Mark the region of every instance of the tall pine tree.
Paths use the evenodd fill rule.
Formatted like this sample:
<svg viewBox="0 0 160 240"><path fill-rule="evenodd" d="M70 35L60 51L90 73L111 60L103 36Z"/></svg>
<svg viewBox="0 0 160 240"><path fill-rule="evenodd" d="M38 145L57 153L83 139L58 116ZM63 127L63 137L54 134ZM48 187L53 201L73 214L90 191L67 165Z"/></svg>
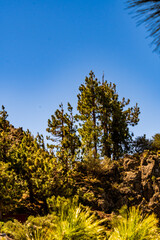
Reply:
<svg viewBox="0 0 160 240"><path fill-rule="evenodd" d="M77 151L80 145L80 141L78 136L76 134L76 128L75 121L76 121L72 111L73 110L72 106L68 103L68 113L64 112L63 104L59 105L60 109L57 109L55 112L48 121L48 127L46 130L52 135L47 137L47 139L52 141L52 144L48 144L48 147L53 150L53 151L57 158L59 162L61 162L65 171L69 171L68 170L73 164L77 155Z"/></svg>
<svg viewBox="0 0 160 240"><path fill-rule="evenodd" d="M85 79L85 84L81 84L79 88L80 93L78 95L78 103L77 110L79 111L79 115L77 115L77 116L80 121L80 125L79 132L81 137L82 143L82 151L86 154L92 153L95 159L97 158L97 157L99 146L100 129L99 122L99 103L98 99L99 93L99 84L100 84L96 78L95 77L94 73L91 71L88 78L87 76Z"/></svg>
<svg viewBox="0 0 160 240"><path fill-rule="evenodd" d="M107 81L100 83L95 77L94 73L91 71L89 75L85 80L85 84L82 84L79 88L80 93L78 95L78 108L79 113L78 117L80 121L80 125L79 132L82 140L82 144L85 154L88 154L92 150L94 154L94 158L98 157L97 152L101 157L106 156L110 158L118 159L127 149L129 145L129 141L131 140L131 135L129 131L129 125L134 126L138 123L139 119L139 109L137 105L126 109L126 106L129 104L130 100L126 101L123 97L122 101L119 100L118 95L116 91L116 85L111 83L107 83Z"/></svg>

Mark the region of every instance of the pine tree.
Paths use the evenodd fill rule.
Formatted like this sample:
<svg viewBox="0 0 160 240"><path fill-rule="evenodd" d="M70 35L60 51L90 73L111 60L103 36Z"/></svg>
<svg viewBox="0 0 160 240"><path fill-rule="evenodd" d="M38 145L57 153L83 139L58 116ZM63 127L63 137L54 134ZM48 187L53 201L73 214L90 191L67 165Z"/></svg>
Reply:
<svg viewBox="0 0 160 240"><path fill-rule="evenodd" d="M102 155L109 157L111 157L111 154L114 159L115 159L119 158L124 152L129 150L129 143L131 140L131 135L129 131L129 125L134 126L138 123L139 119L138 117L139 113L139 109L137 105L135 107L126 109L126 107L130 102L129 98L126 102L125 98L123 98L121 102L118 98L118 95L116 91L116 85L111 83L107 83L107 81L105 81L102 85L98 86L100 87L99 101L100 101L100 119L102 130L102 140L101 138L102 146Z"/></svg>
<svg viewBox="0 0 160 240"><path fill-rule="evenodd" d="M159 149L160 151L160 133L155 134L152 138L153 138L152 144L152 147L153 149L158 151Z"/></svg>
<svg viewBox="0 0 160 240"><path fill-rule="evenodd" d="M7 121L8 116L7 111L6 111L4 106L2 104L2 110L0 112L0 160L4 162L7 162L8 160L9 154L8 156L8 151L11 146L11 142L9 138L10 126L10 124L8 120Z"/></svg>
<svg viewBox="0 0 160 240"><path fill-rule="evenodd" d="M13 149L12 158L11 168L17 176L17 177L21 182L21 187L25 193L25 198L21 199L21 203L22 203L27 207L31 206L31 208L38 206L40 211L40 207L44 209L46 214L48 210L47 202L47 198L52 196L55 192L55 190L59 184L61 180L59 177L58 168L54 156L44 149L43 148L43 143L41 147L36 137L35 139L28 130L24 134L23 138L19 144Z"/></svg>
<svg viewBox="0 0 160 240"><path fill-rule="evenodd" d="M71 160L70 161L71 164L74 163L75 158L78 156L79 150L80 145L81 145L79 137L77 134L77 131L76 118L73 114L73 108L69 102L68 105L68 111L66 121L67 128L66 135L66 149L68 149L68 158L69 156Z"/></svg>
<svg viewBox="0 0 160 240"><path fill-rule="evenodd" d="M47 139L52 141L54 143L52 144L48 144L48 147L53 150L53 151L57 158L62 164L66 172L71 167L74 161L77 154L77 151L80 145L79 137L76 134L76 128L75 121L76 121L72 111L73 110L72 106L68 103L68 113L64 113L64 111L63 104L59 105L60 109L57 109L55 112L48 121L48 127L46 130L52 135L47 137Z"/></svg>
<svg viewBox="0 0 160 240"><path fill-rule="evenodd" d="M41 149L45 150L45 146L44 137L42 134L37 133L36 140L38 144Z"/></svg>
<svg viewBox="0 0 160 240"><path fill-rule="evenodd" d="M85 84L81 84L79 88L80 93L77 95L78 99L78 103L77 110L79 111L79 115L77 115L77 117L80 121L80 126L79 131L82 141L82 150L84 154L88 154L92 149L95 160L97 157L99 146L100 129L99 124L99 103L98 99L99 93L99 83L97 79L96 79L94 74L92 71L89 73L89 77L85 77Z"/></svg>
<svg viewBox="0 0 160 240"><path fill-rule="evenodd" d="M91 71L89 75L91 76L85 78L85 84L83 84L79 87L80 92L78 95L78 108L79 113L78 117L80 121L80 126L79 131L82 141L82 145L84 150L84 154L87 154L91 151L93 151L95 160L98 153L101 157L106 156L110 158L118 159L128 148L131 137L129 130L129 125L134 126L138 123L139 119L138 117L140 112L138 106L132 107L126 109L126 107L130 102L130 100L125 101L124 97L121 102L118 98L118 95L116 91L116 85L111 83L107 83L107 81L100 83L95 77L94 73Z"/></svg>
<svg viewBox="0 0 160 240"><path fill-rule="evenodd" d="M20 182L12 168L13 158L12 153L13 155L13 145L17 144L14 142L13 138L14 138L12 130L13 130L13 126L11 125L7 119L8 117L7 111L6 111L4 106L2 106L2 110L0 112L0 220L2 217L2 213L6 213L7 211L11 211L17 206L22 195L21 196L22 191L22 187ZM18 132L18 130L13 133Z"/></svg>
<svg viewBox="0 0 160 240"><path fill-rule="evenodd" d="M140 154L144 152L144 150L150 150L154 147L152 147L153 141L149 139L147 139L145 133L143 136L139 136L135 138L135 139L131 145L132 148L131 151L132 149L131 153L138 153Z"/></svg>

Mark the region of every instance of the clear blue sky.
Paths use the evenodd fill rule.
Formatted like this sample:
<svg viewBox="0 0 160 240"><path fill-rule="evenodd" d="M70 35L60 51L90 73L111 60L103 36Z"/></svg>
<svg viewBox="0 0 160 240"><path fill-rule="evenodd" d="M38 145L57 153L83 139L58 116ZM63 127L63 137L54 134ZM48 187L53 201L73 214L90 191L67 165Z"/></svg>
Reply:
<svg viewBox="0 0 160 240"><path fill-rule="evenodd" d="M160 58L157 54L152 52L153 48L149 46L151 39L145 39L147 35L144 26L136 27L136 22L125 8L125 0L26 0L0 0L0 105L3 104L8 112L10 122L16 127L22 126L25 131L28 128L35 136L37 132L45 134L45 130L47 126L47 121L57 108L62 101L65 106L68 101L76 108L78 88L90 71L93 70L97 78L101 79L104 70L106 80L116 83L120 98L125 97L131 99L131 105L139 104L141 111L139 126L133 128L136 137L146 133L149 138L160 131Z"/></svg>

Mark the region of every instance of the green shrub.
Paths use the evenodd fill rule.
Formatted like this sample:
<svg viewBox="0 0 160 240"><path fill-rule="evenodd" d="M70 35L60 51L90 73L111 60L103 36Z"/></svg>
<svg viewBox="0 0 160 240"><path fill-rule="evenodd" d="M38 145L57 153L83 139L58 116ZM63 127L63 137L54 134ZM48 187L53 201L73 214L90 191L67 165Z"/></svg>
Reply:
<svg viewBox="0 0 160 240"><path fill-rule="evenodd" d="M27 231L26 232L27 238L28 236L27 240L41 240L48 239L49 234L53 231L56 225L57 217L53 214L48 215L43 217L36 217L30 216L27 221L24 225L25 225Z"/></svg>
<svg viewBox="0 0 160 240"><path fill-rule="evenodd" d="M51 230L53 231L55 225L56 217L53 213L52 215L48 215L44 217L32 217L34 216L29 217L25 224L22 224L16 220L13 221L9 221L3 224L2 228L1 226L1 231L5 232L7 235L16 240L42 240L47 239L47 236Z"/></svg>
<svg viewBox="0 0 160 240"><path fill-rule="evenodd" d="M26 232L27 234L26 228L25 226L16 220L12 221L14 222L10 221L9 221L5 223L1 226L1 232L5 232L8 236L16 240L28 240L27 237Z"/></svg>
<svg viewBox="0 0 160 240"><path fill-rule="evenodd" d="M85 208L81 206L77 206L76 198L72 201L64 198L59 198L57 199L52 199L51 203L55 202L55 209L54 213L43 217L29 217L25 224L22 224L15 220L14 222L10 221L3 224L2 229L6 234L16 240L96 240L105 239L105 228L102 224L102 220L98 220L95 216L90 210L89 208Z"/></svg>

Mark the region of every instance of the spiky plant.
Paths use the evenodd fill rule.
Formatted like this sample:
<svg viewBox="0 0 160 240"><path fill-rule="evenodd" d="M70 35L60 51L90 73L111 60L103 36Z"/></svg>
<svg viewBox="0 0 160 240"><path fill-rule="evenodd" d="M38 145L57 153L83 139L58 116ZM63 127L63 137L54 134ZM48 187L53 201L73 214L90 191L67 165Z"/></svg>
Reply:
<svg viewBox="0 0 160 240"><path fill-rule="evenodd" d="M158 221L154 214L148 215L143 216L143 215L139 208L133 207L128 210L124 212L119 216L117 217L113 224L114 226L113 232L111 234L109 240L156 240L160 239L158 225L157 227Z"/></svg>
<svg viewBox="0 0 160 240"><path fill-rule="evenodd" d="M79 206L80 207L76 207L70 206L72 207L69 207L68 211L64 211L62 212L58 221L55 229L52 236L50 236L49 240L84 240L89 240L93 239L96 240L100 239L104 239L105 228L106 227L102 226L102 221L96 219L95 215L90 213L92 212L88 209L83 209Z"/></svg>

